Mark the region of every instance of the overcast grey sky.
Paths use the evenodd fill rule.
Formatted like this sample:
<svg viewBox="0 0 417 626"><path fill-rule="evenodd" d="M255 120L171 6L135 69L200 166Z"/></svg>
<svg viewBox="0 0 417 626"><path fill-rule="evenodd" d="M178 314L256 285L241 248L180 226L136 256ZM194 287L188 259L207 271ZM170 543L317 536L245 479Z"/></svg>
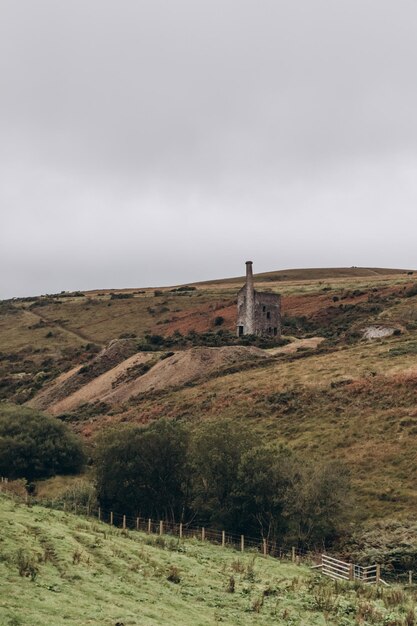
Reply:
<svg viewBox="0 0 417 626"><path fill-rule="evenodd" d="M245 259L253 258L255 272L295 267L359 265L416 268L417 260L417 1L407 0L0 0L0 297L92 288L162 285L243 274Z"/></svg>

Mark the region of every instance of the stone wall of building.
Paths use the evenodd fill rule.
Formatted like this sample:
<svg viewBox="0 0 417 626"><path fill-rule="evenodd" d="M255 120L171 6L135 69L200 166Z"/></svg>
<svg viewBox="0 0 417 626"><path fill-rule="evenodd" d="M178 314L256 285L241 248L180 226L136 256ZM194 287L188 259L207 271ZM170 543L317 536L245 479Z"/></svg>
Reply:
<svg viewBox="0 0 417 626"><path fill-rule="evenodd" d="M280 337L281 333L281 300L280 295L267 292L259 292L254 289L252 267L252 261L246 262L246 283L238 293L237 312L237 336L252 334L257 335Z"/></svg>

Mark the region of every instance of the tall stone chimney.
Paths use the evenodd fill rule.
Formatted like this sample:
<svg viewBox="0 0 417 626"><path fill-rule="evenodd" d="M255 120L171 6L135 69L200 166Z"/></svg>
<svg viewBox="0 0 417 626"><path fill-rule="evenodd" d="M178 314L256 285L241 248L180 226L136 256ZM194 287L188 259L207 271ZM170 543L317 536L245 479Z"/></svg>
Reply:
<svg viewBox="0 0 417 626"><path fill-rule="evenodd" d="M255 334L255 299L252 266L252 261L246 261L246 283L245 287L246 297L246 330L245 334Z"/></svg>

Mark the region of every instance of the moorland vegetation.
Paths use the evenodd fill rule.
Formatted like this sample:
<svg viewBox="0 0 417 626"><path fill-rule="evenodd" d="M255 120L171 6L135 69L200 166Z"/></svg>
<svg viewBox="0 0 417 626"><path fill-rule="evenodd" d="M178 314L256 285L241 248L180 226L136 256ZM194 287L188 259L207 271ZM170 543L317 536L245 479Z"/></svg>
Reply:
<svg viewBox="0 0 417 626"><path fill-rule="evenodd" d="M373 560L372 555L404 569L414 563L417 547L411 538L417 497L415 488L417 421L417 372L415 366L417 338L417 285L412 271L348 268L341 270L296 270L255 277L256 287L282 292L284 345L260 345L264 357L234 358L208 370L202 366L209 353L201 352L198 369L188 376L186 360L179 358L200 346L224 349L234 344L235 298L243 280L233 279L165 289L102 291L14 299L0 303L1 397L19 407L42 400L45 413L51 413L85 441L88 455L99 469L100 452L107 444L109 456L113 450L103 431L115 427L114 446L137 445L138 451L157 434L157 428L123 430L122 426L169 420L180 445L185 446L186 478L174 516L187 512L208 524L235 525L237 509L246 527L268 533L266 519L254 521L260 507L273 512L279 523L275 532L287 532L308 542L320 535L345 541L339 549ZM294 506L309 510L308 494L324 486L337 460L339 467L348 466L354 501L345 507L341 523L318 531L320 524L302 521ZM196 462L199 454L210 468L210 438L227 423L237 424L243 441L256 440L239 453L223 509L217 486ZM61 411L45 400L55 380L68 395L59 399L72 407ZM186 374L176 385L154 383L164 364L165 372L180 368ZM247 495L265 488L264 502L248 500L243 508L239 498L242 491ZM365 339L364 330L382 327L390 333L374 340ZM247 468L258 466L268 478L262 483ZM280 503L268 500L270 484L276 485ZM104 402L99 393L105 381L113 392ZM294 486L291 506L286 500L286 484ZM99 485L99 498L114 497ZM131 467L120 467L120 476L129 472ZM116 339L119 343L109 351L108 344ZM306 480L317 476L317 487ZM90 464L86 480L94 476ZM285 484L283 466L290 476ZM171 515L158 504L158 512ZM66 388L59 376L69 380ZM222 461L213 455L213 465Z"/></svg>

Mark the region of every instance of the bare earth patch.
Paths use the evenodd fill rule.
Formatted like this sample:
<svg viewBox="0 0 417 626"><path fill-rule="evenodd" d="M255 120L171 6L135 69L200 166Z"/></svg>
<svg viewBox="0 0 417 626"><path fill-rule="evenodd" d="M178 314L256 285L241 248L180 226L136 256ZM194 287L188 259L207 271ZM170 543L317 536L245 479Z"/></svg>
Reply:
<svg viewBox="0 0 417 626"><path fill-rule="evenodd" d="M99 401L105 401L104 398L108 396L119 378L127 374L130 368L133 368L139 364L145 364L154 358L154 353L138 353L124 361L109 371L104 373L83 386L79 389L67 397L50 405L48 408L49 413L56 415L71 411L79 406L83 404Z"/></svg>
<svg viewBox="0 0 417 626"><path fill-rule="evenodd" d="M394 328L380 325L376 325L372 326L369 326L364 329L363 334L363 338L369 340L378 339L391 336L393 335L395 330Z"/></svg>
<svg viewBox="0 0 417 626"><path fill-rule="evenodd" d="M122 403L139 394L147 392L182 386L229 366L240 365L252 360L269 358L268 352L255 347L227 346L219 348L197 347L187 350L176 352L154 364L155 358L160 358L159 353L137 353L63 397L59 392L72 374L80 370L78 368L61 377L44 390L31 402L32 406L41 406L52 414L56 415L71 411L85 403L102 402L112 404ZM148 370L139 368L140 364L154 365Z"/></svg>
<svg viewBox="0 0 417 626"><path fill-rule="evenodd" d="M304 339L299 339L295 340L289 344L279 347L266 350L270 355L285 354L295 354L298 350L311 349L315 349L326 339L323 337L314 337L310 338Z"/></svg>

